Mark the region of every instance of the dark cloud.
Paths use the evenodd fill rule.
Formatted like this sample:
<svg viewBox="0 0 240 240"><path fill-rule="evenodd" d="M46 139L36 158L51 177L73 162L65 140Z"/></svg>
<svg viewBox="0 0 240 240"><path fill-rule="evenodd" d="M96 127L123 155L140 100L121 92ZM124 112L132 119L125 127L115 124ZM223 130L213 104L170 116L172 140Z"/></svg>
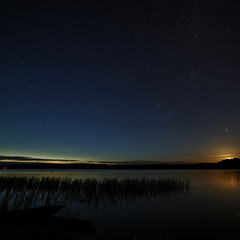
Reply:
<svg viewBox="0 0 240 240"><path fill-rule="evenodd" d="M55 162L53 161L60 162L58 161L63 162L69 163L71 162L75 162L78 160L73 160L57 159L40 158L29 157L21 156L8 156L0 155L0 161L2 160L6 160L20 162L27 162L36 161L43 162L41 161L48 162L48 161Z"/></svg>

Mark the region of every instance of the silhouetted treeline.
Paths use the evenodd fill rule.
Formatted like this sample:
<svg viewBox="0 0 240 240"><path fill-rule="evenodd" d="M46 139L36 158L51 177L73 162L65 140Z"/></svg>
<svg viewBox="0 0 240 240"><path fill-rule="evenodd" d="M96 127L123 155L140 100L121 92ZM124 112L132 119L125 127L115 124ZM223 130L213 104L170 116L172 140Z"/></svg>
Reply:
<svg viewBox="0 0 240 240"><path fill-rule="evenodd" d="M226 159L219 162L218 161L218 165L221 167L228 168L236 168L240 169L240 159L238 158L234 158L232 159Z"/></svg>
<svg viewBox="0 0 240 240"><path fill-rule="evenodd" d="M0 168L2 169L4 167L8 169L133 169L140 170L147 169L151 170L158 169L240 169L240 160L239 158L235 158L233 159L226 159L221 161L217 163L208 163L186 164L131 164L133 165L125 164L127 165L121 164L115 164L117 165L109 164L63 164L43 163L0 163Z"/></svg>

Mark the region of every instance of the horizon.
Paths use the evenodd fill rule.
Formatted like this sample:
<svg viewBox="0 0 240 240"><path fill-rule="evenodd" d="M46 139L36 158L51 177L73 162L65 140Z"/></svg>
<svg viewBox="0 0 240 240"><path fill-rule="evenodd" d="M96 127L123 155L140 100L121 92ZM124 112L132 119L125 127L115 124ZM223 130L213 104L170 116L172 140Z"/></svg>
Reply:
<svg viewBox="0 0 240 240"><path fill-rule="evenodd" d="M40 158L24 156L6 156L0 155L0 163L21 164L45 163L54 164L91 164L96 165L94 164L111 165L149 165L168 164L172 165L191 164L215 163L219 163L220 161L227 160L240 159L240 158L236 157L237 156L233 157L227 158L212 162L210 161L193 162L191 161L159 161L143 160L121 161L85 161L74 159L70 159L48 158Z"/></svg>

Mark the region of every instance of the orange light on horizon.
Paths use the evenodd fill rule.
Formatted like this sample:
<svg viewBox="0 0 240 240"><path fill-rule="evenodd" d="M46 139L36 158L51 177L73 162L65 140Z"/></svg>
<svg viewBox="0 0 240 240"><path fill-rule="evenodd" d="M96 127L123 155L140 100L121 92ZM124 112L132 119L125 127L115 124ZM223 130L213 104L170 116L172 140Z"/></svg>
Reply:
<svg viewBox="0 0 240 240"><path fill-rule="evenodd" d="M220 160L227 159L239 158L239 155L237 154L221 154L217 156L220 158L222 159Z"/></svg>

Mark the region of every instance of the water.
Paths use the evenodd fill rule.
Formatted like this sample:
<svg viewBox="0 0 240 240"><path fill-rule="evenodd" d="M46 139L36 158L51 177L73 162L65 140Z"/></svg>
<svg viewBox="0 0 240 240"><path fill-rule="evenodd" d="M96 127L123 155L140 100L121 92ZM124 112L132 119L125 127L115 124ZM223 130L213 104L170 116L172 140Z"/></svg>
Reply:
<svg viewBox="0 0 240 240"><path fill-rule="evenodd" d="M30 170L8 170L0 172L0 176L27 176L44 177L42 176L57 177L86 178L93 177L98 179L107 178L144 178L148 179L153 178L166 178L189 179L192 186L189 192L185 192L180 194L170 194L167 196L157 196L137 198L132 201L118 202L114 204L106 202L98 205L88 205L77 201L68 206L60 214L69 217L73 217L90 220L97 229L96 235L88 235L74 234L73 239L132 239L130 240L148 239L239 239L240 215L240 171L220 170L126 170L122 171L116 170L78 170L72 171L58 170L54 171Z"/></svg>

